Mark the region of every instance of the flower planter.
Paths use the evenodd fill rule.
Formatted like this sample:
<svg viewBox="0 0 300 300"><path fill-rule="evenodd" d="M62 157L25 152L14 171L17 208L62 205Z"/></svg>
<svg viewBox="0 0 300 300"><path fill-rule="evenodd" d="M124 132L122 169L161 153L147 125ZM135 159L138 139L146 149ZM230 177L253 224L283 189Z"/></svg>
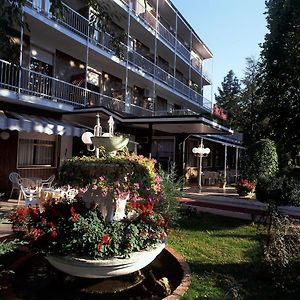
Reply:
<svg viewBox="0 0 300 300"><path fill-rule="evenodd" d="M242 199L252 199L253 198L255 193L253 192L244 192L246 193L239 194L239 198Z"/></svg>
<svg viewBox="0 0 300 300"><path fill-rule="evenodd" d="M62 257L50 255L47 255L46 258L51 265L61 271L70 275L79 277L90 278L106 278L111 277L120 276L132 273L143 268L152 262L157 256L164 248L166 244L159 244L156 248L132 253L129 258L122 258L118 257L106 259L90 260L82 258L78 258L70 256Z"/></svg>

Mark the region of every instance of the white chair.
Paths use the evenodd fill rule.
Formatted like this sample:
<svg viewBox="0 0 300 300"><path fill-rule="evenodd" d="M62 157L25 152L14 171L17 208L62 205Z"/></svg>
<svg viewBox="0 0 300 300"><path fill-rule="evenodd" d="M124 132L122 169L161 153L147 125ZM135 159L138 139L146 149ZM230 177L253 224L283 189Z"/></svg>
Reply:
<svg viewBox="0 0 300 300"><path fill-rule="evenodd" d="M34 205L38 204L39 194L39 190L37 185L35 181L29 178L20 178L18 182L19 184L20 191L17 205L19 206L22 199L26 200L25 201L25 206L36 206Z"/></svg>
<svg viewBox="0 0 300 300"><path fill-rule="evenodd" d="M12 183L12 187L10 195L10 199L12 197L14 190L17 190L19 194L20 193L20 189L19 182L21 178L19 174L15 172L11 172L9 175L9 179Z"/></svg>
<svg viewBox="0 0 300 300"><path fill-rule="evenodd" d="M39 205L39 192L37 188L33 189L29 188L26 188L21 185L20 184L20 188L24 198L25 202L25 206L28 207L34 207L38 205ZM19 206L19 203L18 204Z"/></svg>
<svg viewBox="0 0 300 300"><path fill-rule="evenodd" d="M41 181L41 188L51 188L52 186L52 184L55 178L55 175L51 175L48 179L44 180Z"/></svg>

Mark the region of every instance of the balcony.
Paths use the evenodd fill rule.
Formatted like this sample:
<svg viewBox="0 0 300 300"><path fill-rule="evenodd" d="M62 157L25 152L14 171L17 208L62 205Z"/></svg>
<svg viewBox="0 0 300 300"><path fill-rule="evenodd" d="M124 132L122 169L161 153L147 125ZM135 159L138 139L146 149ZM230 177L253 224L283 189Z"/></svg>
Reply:
<svg viewBox="0 0 300 300"><path fill-rule="evenodd" d="M196 113L188 109L159 111L154 111L132 104L129 107L125 108L125 100L123 95L121 99L115 98L83 88L55 78L21 67L2 60L0 60L0 89L4 89L20 94L32 96L57 103L68 104L78 108L98 106L102 106L111 110L121 112L125 112L134 115L145 116L149 117L153 116L182 115L195 115Z"/></svg>
<svg viewBox="0 0 300 300"><path fill-rule="evenodd" d="M130 8L131 12L149 28L157 32L158 36L161 40L165 42L174 50L176 50L176 53L189 64L193 67L191 57L191 53L183 43L179 41L171 31L167 28L151 13L146 10L144 4L140 3L140 1L136 2L136 8L129 6L128 1L121 0L123 4ZM207 71L203 75L203 68L193 68L209 82L212 82L211 77Z"/></svg>
<svg viewBox="0 0 300 300"><path fill-rule="evenodd" d="M120 55L121 52L121 59L124 61L128 59L128 63L132 70L140 74L140 71L152 77L158 81L186 97L187 100L198 106L202 106L206 110L211 111L211 103L204 106L204 103L209 103L210 101L203 98L203 96L181 82L170 74L159 67L146 58L124 44L120 43L118 51ZM90 42L111 55L115 55L116 49L112 41L113 37L106 32L99 31L98 29L90 25L88 20L77 12L65 4L63 4L64 19L55 19L62 26L86 39L89 39ZM183 55L187 56L189 53L187 49L178 41L176 43ZM32 7L32 2L28 2L29 6L39 12L38 8ZM53 16L49 15L46 17L53 19ZM152 15L149 12L148 15Z"/></svg>

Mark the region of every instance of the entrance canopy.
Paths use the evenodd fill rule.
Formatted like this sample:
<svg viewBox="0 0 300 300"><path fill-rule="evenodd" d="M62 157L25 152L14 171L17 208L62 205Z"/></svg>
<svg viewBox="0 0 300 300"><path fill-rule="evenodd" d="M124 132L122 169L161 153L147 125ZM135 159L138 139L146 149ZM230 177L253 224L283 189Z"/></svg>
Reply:
<svg viewBox="0 0 300 300"><path fill-rule="evenodd" d="M11 112L3 113L5 112L0 110L0 129L5 130L13 130L31 132L44 133L50 135L57 135L76 136L80 137L86 130L86 128L74 126L72 123L53 119L40 116L36 116Z"/></svg>
<svg viewBox="0 0 300 300"><path fill-rule="evenodd" d="M88 109L78 109L77 111L70 113L64 115L64 119L74 122L75 121L88 127L94 127L96 120L96 113L100 113L101 123L102 125L102 121L107 120L108 116L112 116L116 122L130 128L148 129L151 128L154 130L172 134L233 134L232 130L205 117L200 115L182 116L178 116L140 117L134 117L131 115L120 113L112 112L102 106L98 108Z"/></svg>

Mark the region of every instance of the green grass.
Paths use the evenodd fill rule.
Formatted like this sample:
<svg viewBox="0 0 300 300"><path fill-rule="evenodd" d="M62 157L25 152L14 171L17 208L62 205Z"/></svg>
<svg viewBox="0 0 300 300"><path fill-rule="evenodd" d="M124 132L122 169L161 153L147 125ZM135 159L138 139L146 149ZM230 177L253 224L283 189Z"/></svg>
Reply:
<svg viewBox="0 0 300 300"><path fill-rule="evenodd" d="M258 255L257 226L246 221L208 214L192 214L182 219L179 228L170 230L168 238L168 244L184 256L190 267L192 272L192 283L183 300L208 299L257 299L261 300L268 299L300 299L300 289L282 293L275 289L273 282L261 277L260 266L257 259ZM236 298L239 294L243 298Z"/></svg>

